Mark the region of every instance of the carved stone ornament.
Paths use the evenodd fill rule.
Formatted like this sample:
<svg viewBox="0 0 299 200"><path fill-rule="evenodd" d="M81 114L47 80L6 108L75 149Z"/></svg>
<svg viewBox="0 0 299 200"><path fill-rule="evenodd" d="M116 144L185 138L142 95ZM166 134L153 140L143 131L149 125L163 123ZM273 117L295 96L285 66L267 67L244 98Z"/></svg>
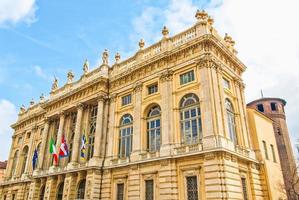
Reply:
<svg viewBox="0 0 299 200"><path fill-rule="evenodd" d="M216 61L212 56L210 53L206 53L202 58L201 57L198 63L199 68L205 67L210 68L215 67L217 66Z"/></svg>
<svg viewBox="0 0 299 200"><path fill-rule="evenodd" d="M142 85L144 85L140 82L136 82L133 87L134 92L136 93L137 92L141 92L142 90Z"/></svg>
<svg viewBox="0 0 299 200"><path fill-rule="evenodd" d="M141 50L144 48L145 44L144 40L142 38L139 42L140 51Z"/></svg>
<svg viewBox="0 0 299 200"><path fill-rule="evenodd" d="M169 31L167 27L165 25L162 30L162 34L164 38L167 38L169 34Z"/></svg>
<svg viewBox="0 0 299 200"><path fill-rule="evenodd" d="M171 81L173 78L173 71L171 70L167 70L163 72L162 73L160 77L161 82L167 81Z"/></svg>
<svg viewBox="0 0 299 200"><path fill-rule="evenodd" d="M69 71L67 75L67 84L69 84L73 82L74 75L72 71Z"/></svg>
<svg viewBox="0 0 299 200"><path fill-rule="evenodd" d="M120 54L117 52L115 56L115 63L118 64L121 58Z"/></svg>
<svg viewBox="0 0 299 200"><path fill-rule="evenodd" d="M89 63L87 59L86 59L83 65L83 70L84 74L87 74L89 71Z"/></svg>
<svg viewBox="0 0 299 200"><path fill-rule="evenodd" d="M20 108L20 113L24 113L26 110L26 108L23 104Z"/></svg>
<svg viewBox="0 0 299 200"><path fill-rule="evenodd" d="M45 97L43 93L42 93L40 97L40 102L43 102L45 99Z"/></svg>
<svg viewBox="0 0 299 200"><path fill-rule="evenodd" d="M197 11L195 15L196 19L200 21L203 21L208 19L208 14L204 11L206 10L200 10L202 11L198 10Z"/></svg>
<svg viewBox="0 0 299 200"><path fill-rule="evenodd" d="M54 77L54 81L52 85L52 91L59 89L58 88L58 81L56 77Z"/></svg>
<svg viewBox="0 0 299 200"><path fill-rule="evenodd" d="M109 56L108 51L109 50L105 49L102 55L102 64L108 65L108 60Z"/></svg>
<svg viewBox="0 0 299 200"><path fill-rule="evenodd" d="M30 106L33 106L34 104L35 103L33 97L30 102Z"/></svg>

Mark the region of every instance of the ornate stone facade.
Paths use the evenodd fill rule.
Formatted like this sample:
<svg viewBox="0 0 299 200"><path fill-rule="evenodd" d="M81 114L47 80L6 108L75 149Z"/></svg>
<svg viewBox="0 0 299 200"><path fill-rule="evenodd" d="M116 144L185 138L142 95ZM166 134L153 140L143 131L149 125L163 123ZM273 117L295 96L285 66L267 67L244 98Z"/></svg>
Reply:
<svg viewBox="0 0 299 200"><path fill-rule="evenodd" d="M255 128L254 124L248 121L244 96L244 86L241 76L246 68L237 57L233 39L228 36L222 39L213 27L213 20L205 11L198 11L196 15L197 21L195 25L183 32L169 38L167 26L163 28L161 41L146 48L143 39L139 43L140 49L131 57L121 62L119 53L115 57L115 63L109 66L107 49L102 55L103 64L90 72L88 62L84 63L82 75L78 81L73 81L74 74L68 73L68 82L62 87L58 87L58 79L54 81L50 97L32 105L27 109L22 107L17 122L11 126L15 131L13 135L6 180L0 187L0 198L5 199L126 199L134 200L169 199L191 200L198 199L286 199L283 192L272 193L274 187L266 176L272 167L264 167L264 158L258 154L261 148L251 130ZM68 158L62 158L56 166L48 149L50 138L54 139L58 150L64 134L72 155ZM37 169L33 170L32 163L32 156L35 149L39 150ZM83 133L87 140L84 160L80 157ZM277 167L277 177L283 177ZM272 128L268 135L274 134ZM269 162L269 166L277 164Z"/></svg>

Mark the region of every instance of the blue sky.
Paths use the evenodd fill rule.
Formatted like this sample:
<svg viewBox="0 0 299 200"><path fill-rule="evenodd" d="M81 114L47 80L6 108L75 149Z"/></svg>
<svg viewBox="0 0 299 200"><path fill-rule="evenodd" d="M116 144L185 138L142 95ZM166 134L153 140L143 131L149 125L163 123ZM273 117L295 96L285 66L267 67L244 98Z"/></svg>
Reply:
<svg viewBox="0 0 299 200"><path fill-rule="evenodd" d="M138 42L141 38L145 39L146 44L150 44L157 40L161 37L161 28L165 25L169 26L170 34L174 34L195 23L194 13L196 9L205 8L214 17L216 27L223 36L225 31L230 33L237 42L236 48L240 53L240 57L248 67L248 72L244 77L247 86L246 95L248 101L258 98L260 89L264 90L265 96L276 96L285 98L292 109L287 108L288 116L291 120L289 126L293 141L298 137L299 126L296 114L299 109L296 103L299 98L294 92L299 90L299 80L299 73L292 71L299 62L299 39L285 47L283 41L284 31L273 32L271 28L275 29L275 24L271 23L268 30L264 30L262 34L257 34L248 26L252 25L261 28L275 16L276 11L281 11L279 3L269 6L270 0L261 3L257 0L245 1L241 4L232 0L225 1L217 0L207 1L193 0L162 0L158 1L144 0L129 0L107 1L89 0L90 1L22 0L22 6L19 0L1 0L0 5L0 107L0 128L1 144L0 160L7 159L11 140L12 130L7 127L16 120L16 115L21 105L28 106L31 97L37 101L41 93L48 95L54 75L58 77L60 85L64 85L67 72L71 69L77 78L81 76L83 62L87 57L92 67L96 67L103 49L108 49L112 61L116 52L120 52L123 59L133 54L138 46ZM284 48L289 48L292 54L289 62L285 66L285 57L291 56L272 50L274 46ZM253 46L251 41L255 41L259 44L268 44L268 48ZM297 2L290 0L289 5L285 9L291 9ZM265 17L262 11L268 8L269 17ZM256 14L249 13L249 8L254 8ZM285 82L277 81L277 76L281 76ZM254 3L259 4L261 9L254 7ZM278 55L282 56L281 60L276 60ZM295 84L290 87L290 80ZM294 37L299 31L295 30ZM269 40L262 40L263 36ZM290 13L296 15L294 11Z"/></svg>

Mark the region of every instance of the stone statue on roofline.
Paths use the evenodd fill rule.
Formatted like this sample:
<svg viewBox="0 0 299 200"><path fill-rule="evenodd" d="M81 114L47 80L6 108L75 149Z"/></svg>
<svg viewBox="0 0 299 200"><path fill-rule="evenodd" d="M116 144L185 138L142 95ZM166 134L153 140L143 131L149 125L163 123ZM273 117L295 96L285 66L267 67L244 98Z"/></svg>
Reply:
<svg viewBox="0 0 299 200"><path fill-rule="evenodd" d="M108 60L109 56L108 51L106 48L102 55L102 64L107 65L108 65Z"/></svg>
<svg viewBox="0 0 299 200"><path fill-rule="evenodd" d="M58 80L54 75L54 81L52 85L52 91L56 90L57 88L58 90Z"/></svg>
<svg viewBox="0 0 299 200"><path fill-rule="evenodd" d="M87 74L89 71L89 63L87 59L86 59L83 65L83 70L84 74Z"/></svg>
<svg viewBox="0 0 299 200"><path fill-rule="evenodd" d="M69 84L73 82L74 75L72 71L70 70L67 75L67 84Z"/></svg>

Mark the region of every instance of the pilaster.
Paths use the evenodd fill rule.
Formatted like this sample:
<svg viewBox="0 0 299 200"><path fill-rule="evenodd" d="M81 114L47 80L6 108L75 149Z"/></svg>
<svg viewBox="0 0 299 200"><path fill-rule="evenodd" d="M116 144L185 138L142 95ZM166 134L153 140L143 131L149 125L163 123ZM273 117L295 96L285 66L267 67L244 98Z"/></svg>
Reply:
<svg viewBox="0 0 299 200"><path fill-rule="evenodd" d="M44 128L42 134L42 139L40 151L38 155L39 156L38 167L37 169L40 170L43 168L43 165L45 158L46 145L48 140L47 135L48 137L49 126L49 122L48 118L45 118L45 123Z"/></svg>
<svg viewBox="0 0 299 200"><path fill-rule="evenodd" d="M172 96L173 88L172 82L173 78L173 71L169 70L166 70L166 71L162 73L160 77L161 99L161 106L162 114L161 123L163 128L161 136L162 137L161 142L161 146L160 155L163 156L170 155L171 153L171 145L173 142L174 128L173 103L173 94Z"/></svg>
<svg viewBox="0 0 299 200"><path fill-rule="evenodd" d="M141 150L141 139L140 135L141 133L141 111L142 93L142 83L138 82L134 85L134 92L135 100L133 112L133 136L132 147L131 160L134 161L138 160L139 154Z"/></svg>

